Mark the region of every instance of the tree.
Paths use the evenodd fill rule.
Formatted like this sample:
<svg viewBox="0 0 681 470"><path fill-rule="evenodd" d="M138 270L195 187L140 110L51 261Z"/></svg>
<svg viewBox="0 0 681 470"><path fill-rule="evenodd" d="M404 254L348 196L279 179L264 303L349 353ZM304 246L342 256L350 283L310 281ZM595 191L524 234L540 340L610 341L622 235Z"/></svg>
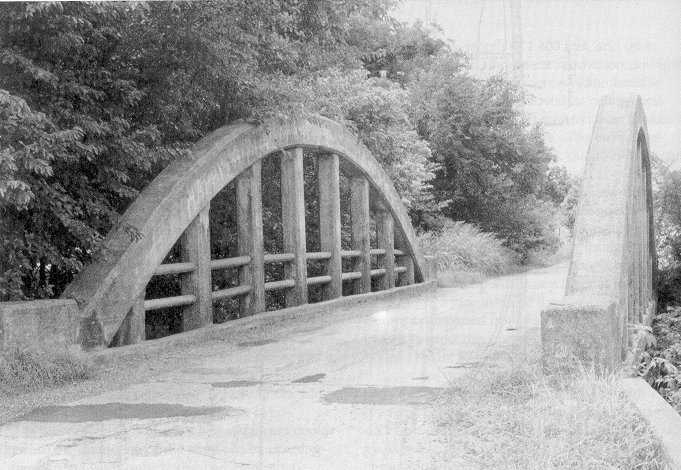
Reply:
<svg viewBox="0 0 681 470"><path fill-rule="evenodd" d="M266 0L228 0L199 2L1 4L0 9L0 61L3 65L0 98L0 169L0 214L3 219L3 249L0 261L0 298L11 299L57 296L81 265L96 254L102 239L134 197L168 162L183 155L191 144L210 131L236 119L258 120L299 107L300 113L310 108L275 91L270 84L307 76L337 67L355 69L361 66L356 49L348 43L350 27L358 16L382 22L390 3L366 0L277 2ZM427 151L421 142L420 154ZM408 139L394 142L402 146Z"/></svg>
<svg viewBox="0 0 681 470"><path fill-rule="evenodd" d="M449 218L478 224L483 230L496 232L508 240L509 245L526 257L529 250L538 248L543 244L554 246L556 241L552 225L553 209L542 202L550 162L555 158L545 144L539 127L530 127L523 119L518 109L524 98L520 89L498 77L482 80L471 77L459 57L444 53L430 67L422 71L412 84L412 117L422 138L430 143L434 161L440 166L433 183L435 199L442 205L442 213Z"/></svg>

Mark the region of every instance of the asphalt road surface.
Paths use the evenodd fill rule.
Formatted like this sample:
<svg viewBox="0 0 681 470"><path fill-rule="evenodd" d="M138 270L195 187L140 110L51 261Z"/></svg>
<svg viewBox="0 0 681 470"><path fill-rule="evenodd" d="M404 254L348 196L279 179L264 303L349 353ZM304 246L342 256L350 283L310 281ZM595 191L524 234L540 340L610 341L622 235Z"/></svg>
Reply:
<svg viewBox="0 0 681 470"><path fill-rule="evenodd" d="M198 360L189 354L183 366L139 384L62 405L39 408L0 427L0 468L206 469L417 469L433 467L439 441L433 423L431 402L470 369L494 360L495 352L521 337L538 334L541 308L564 293L567 264L499 278L460 288L442 289L397 303L376 302L368 305L368 314L273 340L244 342Z"/></svg>

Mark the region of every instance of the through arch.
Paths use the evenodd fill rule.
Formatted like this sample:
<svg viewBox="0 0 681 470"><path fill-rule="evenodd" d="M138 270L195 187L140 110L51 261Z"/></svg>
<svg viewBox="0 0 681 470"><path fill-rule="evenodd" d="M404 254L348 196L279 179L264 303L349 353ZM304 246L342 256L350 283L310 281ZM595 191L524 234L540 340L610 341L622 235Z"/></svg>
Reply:
<svg viewBox="0 0 681 470"><path fill-rule="evenodd" d="M424 280L424 264L409 217L387 174L356 136L334 121L318 116L293 120L272 119L260 125L236 124L220 128L197 143L188 157L174 162L158 175L131 205L122 217L120 225L109 233L104 242L104 254L82 269L61 297L75 299L79 305L81 318L78 336L85 350L108 345L124 320L144 291L145 287L172 246L192 224L200 223L201 215L218 192L241 174L258 165L263 158L275 152L284 151L289 154L303 148L337 156L343 171L364 180L372 192L372 205L390 216L385 222L391 231L394 222L395 239L401 241L401 251L413 262L413 276L416 283ZM131 228L138 236L131 237Z"/></svg>

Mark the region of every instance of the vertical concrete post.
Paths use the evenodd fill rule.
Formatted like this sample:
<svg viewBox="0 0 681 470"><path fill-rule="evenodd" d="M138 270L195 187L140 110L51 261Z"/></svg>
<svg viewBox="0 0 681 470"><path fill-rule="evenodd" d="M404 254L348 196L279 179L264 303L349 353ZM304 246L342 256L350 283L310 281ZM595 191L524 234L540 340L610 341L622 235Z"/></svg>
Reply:
<svg viewBox="0 0 681 470"><path fill-rule="evenodd" d="M394 248L394 223L392 215L385 207L381 205L378 210L376 223L377 233L377 241L379 249L385 250L385 254L380 257L381 261L379 264L386 272L384 276L380 277L379 282L380 290L387 290L395 287L395 276L394 269L395 265Z"/></svg>
<svg viewBox="0 0 681 470"><path fill-rule="evenodd" d="M296 148L284 152L281 159L281 184L283 239L284 251L294 254L294 261L285 264L285 278L295 280L295 286L286 291L286 306L290 307L307 303L308 294L307 285L305 214L304 195L303 148Z"/></svg>
<svg viewBox="0 0 681 470"><path fill-rule="evenodd" d="M187 228L181 237L182 255L183 261L194 263L195 267L194 271L183 275L181 279L181 289L183 295L193 295L197 298L194 304L187 306L183 309L183 332L204 326L212 323L212 288L210 258L209 210L210 204L207 204Z"/></svg>
<svg viewBox="0 0 681 470"><path fill-rule="evenodd" d="M134 344L141 342L145 340L145 325L144 292L135 301L133 305L123 321L119 329L112 342L111 346L122 346Z"/></svg>
<svg viewBox="0 0 681 470"><path fill-rule="evenodd" d="M328 259L326 272L331 278L331 282L324 285L322 290L324 301L342 296L342 289L341 238L340 186L339 179L339 156L334 154L326 154L319 156L318 161L319 205L321 251L330 252L332 256Z"/></svg>
<svg viewBox="0 0 681 470"><path fill-rule="evenodd" d="M353 293L356 294L371 292L371 277L370 272L371 268L370 249L370 218L369 195L369 184L366 178L362 176L350 177L351 203L351 233L352 249L361 251L360 257L354 258L353 267L353 271L361 272L363 277L353 282Z"/></svg>
<svg viewBox="0 0 681 470"><path fill-rule="evenodd" d="M400 262L398 264L406 268L405 272L397 276L396 285L403 286L414 284L415 281L414 264L412 256L402 233L398 229L395 233L395 243L398 249L402 251L403 255L398 258Z"/></svg>
<svg viewBox="0 0 681 470"><path fill-rule="evenodd" d="M261 161L258 161L240 175L237 181L237 196L238 252L240 256L249 256L251 259L250 263L239 270L239 285L252 285L252 291L240 297L240 316L246 316L265 311L264 270L264 251L262 211L261 166Z"/></svg>

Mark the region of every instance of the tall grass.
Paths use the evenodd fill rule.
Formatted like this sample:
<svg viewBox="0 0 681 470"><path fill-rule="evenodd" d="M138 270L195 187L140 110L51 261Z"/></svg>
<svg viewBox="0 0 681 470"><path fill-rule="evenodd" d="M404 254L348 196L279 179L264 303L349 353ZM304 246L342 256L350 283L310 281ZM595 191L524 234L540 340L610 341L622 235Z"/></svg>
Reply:
<svg viewBox="0 0 681 470"><path fill-rule="evenodd" d="M424 254L435 256L438 272L438 277L441 284L460 284L461 278L481 278L508 273L519 263L517 254L503 245L503 240L492 233L484 232L477 226L459 221L447 221L442 229L424 233L419 235L418 240Z"/></svg>
<svg viewBox="0 0 681 470"><path fill-rule="evenodd" d="M62 385L93 377L95 370L94 363L82 354L68 351L45 351L23 348L13 347L0 350L0 393L9 394L15 394L37 390L44 388Z"/></svg>
<svg viewBox="0 0 681 470"><path fill-rule="evenodd" d="M576 376L542 375L538 363L528 355L519 355L517 360L498 369L482 369L446 394L436 406L437 426L438 432L447 444L443 462L462 458L474 468L501 469L656 469L664 468L661 460L659 443L618 386L618 376L600 377L589 371L583 371Z"/></svg>

